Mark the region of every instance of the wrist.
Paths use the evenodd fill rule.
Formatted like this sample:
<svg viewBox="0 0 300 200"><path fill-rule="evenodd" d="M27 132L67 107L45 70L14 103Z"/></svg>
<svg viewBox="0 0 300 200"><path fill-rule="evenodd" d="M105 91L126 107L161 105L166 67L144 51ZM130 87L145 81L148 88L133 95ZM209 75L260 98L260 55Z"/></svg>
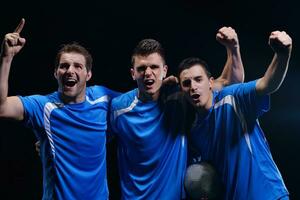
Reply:
<svg viewBox="0 0 300 200"><path fill-rule="evenodd" d="M2 63L11 63L13 59L13 56L10 56L1 54L1 57L0 58Z"/></svg>
<svg viewBox="0 0 300 200"><path fill-rule="evenodd" d="M239 56L240 54L240 47L237 45L234 46L225 48L227 49L227 55L230 56Z"/></svg>

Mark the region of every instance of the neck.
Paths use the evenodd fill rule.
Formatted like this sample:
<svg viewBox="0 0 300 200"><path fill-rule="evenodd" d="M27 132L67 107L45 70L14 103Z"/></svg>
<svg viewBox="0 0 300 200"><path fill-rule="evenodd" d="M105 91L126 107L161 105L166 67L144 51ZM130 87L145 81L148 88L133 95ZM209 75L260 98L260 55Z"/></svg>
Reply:
<svg viewBox="0 0 300 200"><path fill-rule="evenodd" d="M74 96L68 96L61 92L60 91L60 96L64 104L75 104L84 102L86 98L85 96L85 92L84 95Z"/></svg>
<svg viewBox="0 0 300 200"><path fill-rule="evenodd" d="M206 115L213 105L213 92L211 91L207 102L203 105L195 106L195 107L197 111L198 114L199 112L200 116L205 116L206 116Z"/></svg>
<svg viewBox="0 0 300 200"><path fill-rule="evenodd" d="M153 94L145 93L147 92L141 92L139 89L138 91L138 99L142 101L143 102L153 101L157 101L159 97L160 93L159 91Z"/></svg>

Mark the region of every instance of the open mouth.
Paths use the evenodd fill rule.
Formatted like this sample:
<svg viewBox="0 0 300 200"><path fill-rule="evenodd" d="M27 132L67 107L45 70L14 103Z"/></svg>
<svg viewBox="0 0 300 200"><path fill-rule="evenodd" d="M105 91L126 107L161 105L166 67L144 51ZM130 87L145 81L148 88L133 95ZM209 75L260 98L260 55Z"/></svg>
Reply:
<svg viewBox="0 0 300 200"><path fill-rule="evenodd" d="M152 79L146 79L148 80L144 80L144 84L147 86L152 86L154 84L154 80Z"/></svg>
<svg viewBox="0 0 300 200"><path fill-rule="evenodd" d="M199 94L192 94L191 97L193 100L194 101L198 101L200 96Z"/></svg>
<svg viewBox="0 0 300 200"><path fill-rule="evenodd" d="M67 78L65 79L64 80L64 85L68 87L72 87L75 86L78 81L75 79L71 78Z"/></svg>

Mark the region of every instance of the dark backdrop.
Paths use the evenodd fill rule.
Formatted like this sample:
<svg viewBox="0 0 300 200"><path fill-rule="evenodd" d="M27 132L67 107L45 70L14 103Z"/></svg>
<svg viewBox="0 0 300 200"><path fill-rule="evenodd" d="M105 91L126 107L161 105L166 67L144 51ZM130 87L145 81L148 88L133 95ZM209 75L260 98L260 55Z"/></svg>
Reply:
<svg viewBox="0 0 300 200"><path fill-rule="evenodd" d="M27 40L26 45L15 59L11 70L9 84L9 95L27 95L36 93L45 94L56 90L57 86L53 74L53 61L60 44L76 41L82 44L90 50L94 58L93 77L89 85L98 84L123 92L135 87L135 83L131 79L129 71L131 51L139 40L146 38L154 38L160 41L166 50L170 74L174 73L179 61L188 56L199 56L209 63L215 76L220 74L226 58L225 48L215 41L216 31L223 26L232 26L238 32L246 75L246 82L262 76L271 60L273 53L267 43L270 32L274 30L286 30L293 39L293 52L288 73L282 86L278 92L272 95L272 109L262 117L260 121L270 145L273 156L280 170L293 199L300 199L300 193L297 189L300 178L299 172L300 166L299 146L300 100L299 79L300 71L298 53L299 42L298 37L300 29L298 24L299 14L295 1L290 0L282 1L267 0L263 1L254 0L250 1L227 0L219 1L182 0L176 1L79 1L53 1L44 1L30 2L26 1L2 2L0 14L0 32L2 39L5 33L13 31L22 16L27 20L22 34ZM2 119L0 123L1 131L0 140L1 170L0 186L1 196L6 196L6 199L41 199L42 180L40 160L34 149L35 139L31 131L25 128L19 123ZM110 189L112 199L117 199L119 193L118 184L118 178L114 167L116 160L113 143L108 146L108 161Z"/></svg>

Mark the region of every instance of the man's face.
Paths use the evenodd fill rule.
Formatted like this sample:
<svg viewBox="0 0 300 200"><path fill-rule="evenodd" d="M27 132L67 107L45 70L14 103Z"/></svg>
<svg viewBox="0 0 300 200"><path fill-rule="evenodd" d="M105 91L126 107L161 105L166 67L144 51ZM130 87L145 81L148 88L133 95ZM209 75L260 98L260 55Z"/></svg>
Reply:
<svg viewBox="0 0 300 200"><path fill-rule="evenodd" d="M212 78L208 78L207 74L205 73L204 68L200 65L197 64L188 69L183 70L180 74L180 85L182 90L187 96L190 102L195 106L201 108L208 109L211 107L212 103Z"/></svg>
<svg viewBox="0 0 300 200"><path fill-rule="evenodd" d="M64 99L66 101L69 103L78 103L84 101L85 97L86 82L90 79L92 75L91 71L87 72L86 66L86 62L85 57L81 54L72 52L70 53L64 53L61 55L59 65L55 71L54 75L58 82L59 87L59 91L61 92Z"/></svg>
<svg viewBox="0 0 300 200"><path fill-rule="evenodd" d="M163 78L165 78L167 71L167 66L165 65L163 60L161 56L157 53L153 53L147 56L135 56L134 59L134 64L131 70L131 74L133 79L137 81L137 83L139 90L140 95L142 95L151 96L153 100L157 100L162 83Z"/></svg>

